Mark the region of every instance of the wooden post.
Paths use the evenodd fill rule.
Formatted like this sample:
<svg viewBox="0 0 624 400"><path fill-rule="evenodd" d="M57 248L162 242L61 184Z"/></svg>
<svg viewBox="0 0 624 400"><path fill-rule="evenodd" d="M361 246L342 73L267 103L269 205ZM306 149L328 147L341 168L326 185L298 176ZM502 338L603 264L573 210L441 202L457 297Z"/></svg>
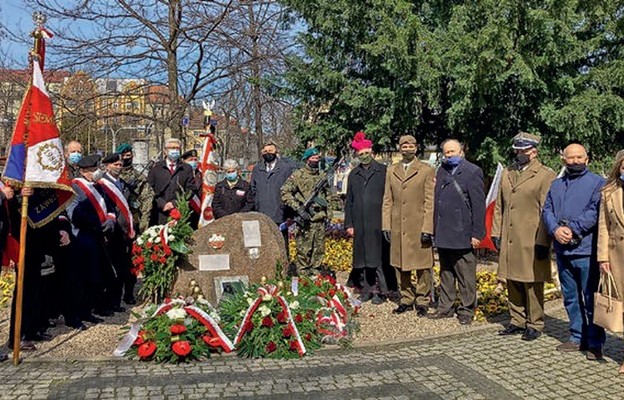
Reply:
<svg viewBox="0 0 624 400"><path fill-rule="evenodd" d="M13 301L15 302L15 320L14 327L13 350L13 365L17 366L20 362L21 330L24 281L25 260L26 248L26 234L27 230L28 202L29 196L23 196L22 199L20 232L20 247L19 256L16 274L17 276L16 284L17 286L16 297Z"/></svg>

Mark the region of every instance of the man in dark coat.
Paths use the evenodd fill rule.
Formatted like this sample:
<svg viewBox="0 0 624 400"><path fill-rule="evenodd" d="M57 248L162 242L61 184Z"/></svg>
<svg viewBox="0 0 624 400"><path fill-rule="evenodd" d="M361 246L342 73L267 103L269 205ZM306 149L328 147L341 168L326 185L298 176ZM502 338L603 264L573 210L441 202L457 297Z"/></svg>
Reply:
<svg viewBox="0 0 624 400"><path fill-rule="evenodd" d="M251 194L250 184L241 178L239 165L235 160L229 159L224 162L223 167L225 174L225 178L216 185L212 205L214 215L216 219L232 214L252 211L254 205L253 198Z"/></svg>
<svg viewBox="0 0 624 400"><path fill-rule="evenodd" d="M201 208L202 186L203 177L202 176L202 171L198 168L199 162L198 154L197 150L194 149L184 152L181 157L184 163L190 166L193 170L195 182L195 190L192 194L192 198L190 200L191 210L191 214L189 218L189 223L193 229L197 229L200 217Z"/></svg>
<svg viewBox="0 0 624 400"><path fill-rule="evenodd" d="M181 143L179 139L172 138L165 141L165 159L156 163L149 172L148 177L148 182L154 191L154 198L150 226L158 224L161 225L166 223L168 219L170 211L176 207L175 203L177 194L182 193L188 195L194 192L196 188L194 173L191 167L181 161L180 156Z"/></svg>
<svg viewBox="0 0 624 400"><path fill-rule="evenodd" d="M453 304L456 298L455 281L459 289L460 304L457 310L458 319L461 325L469 325L472 321L477 303L476 292L476 270L477 260L473 249L477 247L485 235L485 200L483 174L480 168L464 159L464 153L461 145L457 140L450 139L442 142L443 163L437 172L434 199L434 235L440 262L440 296L437 311L429 317L433 319L450 318L454 316Z"/></svg>
<svg viewBox="0 0 624 400"><path fill-rule="evenodd" d="M360 164L349 173L346 193L344 226L348 234L353 237L353 260L350 284L361 289L360 300L365 301L371 300L372 304L381 304L384 300L380 295L387 295L388 289L383 271L384 255L389 256L388 248L384 251L387 244L383 237L381 226L382 208L386 174L386 166L378 163L372 157L372 141L366 139L364 132L357 132L351 146L356 151Z"/></svg>
<svg viewBox="0 0 624 400"><path fill-rule="evenodd" d="M276 224L280 226L285 241L287 254L288 254L288 230L285 226L284 222L286 221L285 207L281 197L281 189L284 183L290 176L296 168L295 164L286 161L278 156L277 147L274 143L270 142L264 145L262 149L262 156L263 160L254 166L251 179L251 192L254 199L254 207L256 211L263 213L270 217Z"/></svg>

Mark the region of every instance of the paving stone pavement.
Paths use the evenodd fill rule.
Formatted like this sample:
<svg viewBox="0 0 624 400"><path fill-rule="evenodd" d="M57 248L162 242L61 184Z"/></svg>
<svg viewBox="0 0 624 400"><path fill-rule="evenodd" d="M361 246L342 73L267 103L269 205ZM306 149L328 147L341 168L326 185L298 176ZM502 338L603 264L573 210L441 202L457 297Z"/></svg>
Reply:
<svg viewBox="0 0 624 400"><path fill-rule="evenodd" d="M90 361L28 361L16 368L7 362L0 364L0 399L199 399L221 397L268 399L577 399L624 399L624 378L617 375L617 368L624 358L624 340L609 335L605 350L605 362L588 362L582 353L559 353L554 348L568 337L564 310L553 311L547 319L545 335L531 343L521 341L519 336L499 337L495 332L500 326L491 326L458 334L403 343L345 350L328 349L298 360L254 360L217 356L206 362L175 365L161 365L123 360Z"/></svg>

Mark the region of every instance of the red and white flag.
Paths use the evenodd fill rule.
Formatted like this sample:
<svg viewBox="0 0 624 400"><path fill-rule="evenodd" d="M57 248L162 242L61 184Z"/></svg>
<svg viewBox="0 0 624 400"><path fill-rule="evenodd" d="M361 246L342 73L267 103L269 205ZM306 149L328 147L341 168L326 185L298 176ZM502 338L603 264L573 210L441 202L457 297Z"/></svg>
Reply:
<svg viewBox="0 0 624 400"><path fill-rule="evenodd" d="M486 214L485 218L486 234L485 238L480 242L479 248L483 248L495 251L497 251L492 241L491 236L495 207L504 168L499 162L486 199Z"/></svg>
<svg viewBox="0 0 624 400"><path fill-rule="evenodd" d="M212 209L212 201L214 196L214 192L218 179L218 166L215 149L217 144L217 141L215 135L211 133L207 133L205 139L201 158L199 162L199 167L202 172L202 188L201 209L200 218L198 224L199 227L205 226L214 221L214 217Z"/></svg>
<svg viewBox="0 0 624 400"><path fill-rule="evenodd" d="M3 178L8 181L20 184L27 184L31 187L39 189L30 197L28 214L29 222L35 227L43 225L57 216L69 203L73 197L73 193L63 152L63 148L54 116L52 103L46 89L41 69L38 60L34 60L32 81L28 88L19 112L14 131L9 147L9 152Z"/></svg>

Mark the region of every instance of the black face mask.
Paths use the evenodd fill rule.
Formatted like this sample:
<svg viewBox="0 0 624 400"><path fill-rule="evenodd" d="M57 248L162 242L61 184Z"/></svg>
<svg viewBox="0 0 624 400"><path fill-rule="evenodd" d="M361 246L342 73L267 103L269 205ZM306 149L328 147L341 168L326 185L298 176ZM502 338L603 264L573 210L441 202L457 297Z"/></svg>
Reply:
<svg viewBox="0 0 624 400"><path fill-rule="evenodd" d="M318 169L319 167L319 161L314 161L316 162L310 161L308 161L307 164L311 169Z"/></svg>
<svg viewBox="0 0 624 400"><path fill-rule="evenodd" d="M266 153L262 155L262 156L265 162L269 163L273 162L276 158L276 154L274 153Z"/></svg>
<svg viewBox="0 0 624 400"><path fill-rule="evenodd" d="M132 163L133 159L131 158L124 158L126 159L122 159L123 163L123 167L128 167L132 165Z"/></svg>
<svg viewBox="0 0 624 400"><path fill-rule="evenodd" d="M529 156L523 153L518 153L520 154L517 154L515 159L517 164L521 166L526 165L530 160Z"/></svg>
<svg viewBox="0 0 624 400"><path fill-rule="evenodd" d="M566 170L569 175L577 175L581 174L585 171L587 167L586 164L567 164L566 166Z"/></svg>

